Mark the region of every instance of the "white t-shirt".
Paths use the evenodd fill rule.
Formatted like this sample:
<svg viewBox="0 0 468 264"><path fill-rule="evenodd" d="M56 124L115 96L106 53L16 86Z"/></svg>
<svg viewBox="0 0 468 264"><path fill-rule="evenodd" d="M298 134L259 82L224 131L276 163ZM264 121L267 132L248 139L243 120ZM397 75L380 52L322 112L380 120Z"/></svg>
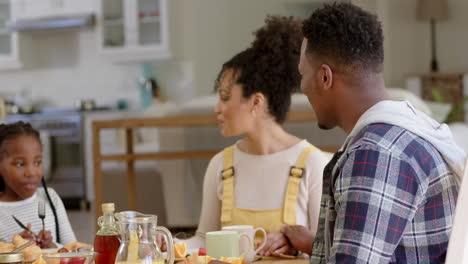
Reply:
<svg viewBox="0 0 468 264"><path fill-rule="evenodd" d="M12 216L13 215L24 224L32 223L31 230L37 234L42 230L42 222L38 215L38 206L39 200L44 201L46 206L45 229L51 232L54 243L58 245L56 237L56 229L54 216L48 200L44 190L41 186L33 196L27 199L15 202L0 202L0 240L1 240L11 243L13 236L24 231L14 220ZM59 223L61 244L65 244L76 241L75 235L72 229L62 201L55 191L51 188L47 188L56 210Z"/></svg>
<svg viewBox="0 0 468 264"><path fill-rule="evenodd" d="M282 208L290 169L295 164L303 150L310 145L305 139L293 146L282 151L266 155L255 155L243 152L236 145L233 156L233 165L235 169L234 192L234 207L238 208L258 210ZM323 170L329 159L322 151L316 150L311 153L306 162L305 174L300 183L296 211L296 224L304 226L315 233L317 227L322 189ZM204 246L204 233L221 229L220 218L222 195L222 180L220 174L223 169L223 151L213 157L208 166L204 179L202 209L198 228L196 236L186 241L189 248L198 248Z"/></svg>

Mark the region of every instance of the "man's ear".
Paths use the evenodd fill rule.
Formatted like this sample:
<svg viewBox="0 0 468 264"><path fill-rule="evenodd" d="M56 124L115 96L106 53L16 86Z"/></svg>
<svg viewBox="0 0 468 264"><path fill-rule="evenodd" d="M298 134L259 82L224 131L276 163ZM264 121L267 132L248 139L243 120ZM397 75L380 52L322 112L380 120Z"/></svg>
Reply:
<svg viewBox="0 0 468 264"><path fill-rule="evenodd" d="M320 81L324 90L328 90L332 87L333 83L333 72L330 66L326 64L322 64L320 68L321 79Z"/></svg>

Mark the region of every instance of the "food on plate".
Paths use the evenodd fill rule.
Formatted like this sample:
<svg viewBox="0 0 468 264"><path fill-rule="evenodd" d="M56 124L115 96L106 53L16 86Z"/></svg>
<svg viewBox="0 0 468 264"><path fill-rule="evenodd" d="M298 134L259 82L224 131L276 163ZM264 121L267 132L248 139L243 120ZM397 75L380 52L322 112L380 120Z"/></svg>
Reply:
<svg viewBox="0 0 468 264"><path fill-rule="evenodd" d="M60 264L84 264L86 260L86 258L84 257L75 257L71 258L64 258L60 259Z"/></svg>
<svg viewBox="0 0 468 264"><path fill-rule="evenodd" d="M240 257L242 258L237 258L229 257L231 258L222 257L218 260L225 262L233 264L245 264L245 262L244 258Z"/></svg>
<svg viewBox="0 0 468 264"><path fill-rule="evenodd" d="M92 247L92 245L81 242L72 242L63 246L63 248L67 249L69 251L73 251L74 249L83 248L88 248Z"/></svg>
<svg viewBox="0 0 468 264"><path fill-rule="evenodd" d="M206 248L199 248L198 255L201 256L206 256Z"/></svg>
<svg viewBox="0 0 468 264"><path fill-rule="evenodd" d="M187 256L184 261L180 262L177 263L179 264L207 264L211 261L216 259L212 257L206 255L206 248L199 248L198 252L197 252L192 255ZM231 257L227 258L228 257L221 257L221 258L217 260L225 262L232 264L246 264L244 258L235 258ZM186 244L183 242L179 243L174 244L174 246L176 258L180 258L177 254L177 248L180 247L186 250Z"/></svg>
<svg viewBox="0 0 468 264"><path fill-rule="evenodd" d="M23 252L24 256L24 261L27 262L34 261L40 258L40 257L42 253L41 248L36 245L31 245L24 249L19 252Z"/></svg>
<svg viewBox="0 0 468 264"><path fill-rule="evenodd" d="M177 263L180 264L209 264L212 260L216 260L216 259L209 256L200 256L196 254L194 255L189 256L182 262ZM221 261L232 264L246 264L244 258L229 258L223 257L218 260Z"/></svg>
<svg viewBox="0 0 468 264"><path fill-rule="evenodd" d="M34 264L48 264L41 256L40 258L33 262L31 263Z"/></svg>
<svg viewBox="0 0 468 264"><path fill-rule="evenodd" d="M194 255L188 256L184 262L181 263L192 264L207 264L212 260L214 260L215 259L209 256L199 256L196 254Z"/></svg>
<svg viewBox="0 0 468 264"><path fill-rule="evenodd" d="M93 247L89 244L84 243L80 242L72 242L65 245L56 252L61 253L65 253L77 251L82 248L89 248ZM83 264L87 261L85 257L69 257L71 258L62 257L59 262L57 258L56 263L51 263L54 264Z"/></svg>
<svg viewBox="0 0 468 264"><path fill-rule="evenodd" d="M32 244L19 252L23 252L25 262L31 262L36 260L40 258L42 252L40 247L36 245ZM19 235L18 234L14 236L12 240L15 247L16 248L30 241L23 238Z"/></svg>
<svg viewBox="0 0 468 264"><path fill-rule="evenodd" d="M198 257L204 258L204 263L206 264L215 259L215 258L208 256L200 256Z"/></svg>
<svg viewBox="0 0 468 264"><path fill-rule="evenodd" d="M24 256L24 262L32 262L32 264L84 264L87 258L79 257L75 258L71 258L57 259L55 263L46 262L41 256L43 252L42 252L41 248L33 244L20 251ZM9 252L22 245L30 241L23 238L19 235L15 235L12 239L12 244L8 243L0 242L0 253ZM68 252L82 248L91 248L92 246L88 244L80 242L75 242L67 244L62 248L57 251L60 252Z"/></svg>
<svg viewBox="0 0 468 264"><path fill-rule="evenodd" d="M175 258L185 258L187 254L187 247L186 242L179 242L174 244L174 248Z"/></svg>
<svg viewBox="0 0 468 264"><path fill-rule="evenodd" d="M0 242L0 253L4 253L9 252L16 248L13 244L8 243Z"/></svg>
<svg viewBox="0 0 468 264"><path fill-rule="evenodd" d="M14 235L12 239L12 243L16 246L14 247L18 247L30 241L26 239L25 239L19 235L17 234L18 235Z"/></svg>
<svg viewBox="0 0 468 264"><path fill-rule="evenodd" d="M86 261L86 257L76 256L76 254L80 254L81 253L76 253L70 252L62 251L55 254L56 253L48 254L44 256L47 260L45 263L32 263L35 264L84 264ZM69 255L73 254L77 257L73 257Z"/></svg>

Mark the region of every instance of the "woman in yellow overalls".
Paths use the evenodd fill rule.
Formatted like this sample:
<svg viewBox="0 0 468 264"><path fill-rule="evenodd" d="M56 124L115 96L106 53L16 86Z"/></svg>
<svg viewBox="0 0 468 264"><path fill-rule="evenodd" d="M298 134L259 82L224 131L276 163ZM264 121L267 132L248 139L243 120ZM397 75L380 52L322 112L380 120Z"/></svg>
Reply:
<svg viewBox="0 0 468 264"><path fill-rule="evenodd" d="M216 82L216 89L219 95L219 101L215 110L222 135L226 137L243 135L243 137L234 145L217 154L210 162L205 177L203 191L203 202L200 220L196 236L187 241L189 247L203 247L205 232L220 230L223 226L236 225L250 225L263 228L268 232L267 243L260 253L267 255L278 253L295 254L294 250L280 231L282 225L303 225L314 234L318 219L322 180L322 171L328 160L324 154L305 140L300 139L286 132L282 126L290 106L292 93L299 89L300 77L297 68L302 38L301 23L290 18L278 17L268 17L265 25L255 33L255 40L249 48L236 55L224 64Z"/></svg>

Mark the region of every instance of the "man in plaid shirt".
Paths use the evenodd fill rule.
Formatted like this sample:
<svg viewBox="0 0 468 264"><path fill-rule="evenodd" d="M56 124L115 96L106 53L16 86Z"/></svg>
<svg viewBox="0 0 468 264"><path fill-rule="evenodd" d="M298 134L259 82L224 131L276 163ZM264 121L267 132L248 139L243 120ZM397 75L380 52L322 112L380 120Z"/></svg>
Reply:
<svg viewBox="0 0 468 264"><path fill-rule="evenodd" d="M319 126L325 130L338 126L345 130L348 136L344 144L324 170L322 205L316 238L299 226L283 227L282 231L296 248L312 255L311 263L444 263L455 209L460 179L466 155L454 142L449 128L436 122L405 101L388 101L383 78L383 40L381 24L375 16L349 3L335 3L316 10L303 26L304 39L299 70L302 76L301 88L315 110Z"/></svg>

